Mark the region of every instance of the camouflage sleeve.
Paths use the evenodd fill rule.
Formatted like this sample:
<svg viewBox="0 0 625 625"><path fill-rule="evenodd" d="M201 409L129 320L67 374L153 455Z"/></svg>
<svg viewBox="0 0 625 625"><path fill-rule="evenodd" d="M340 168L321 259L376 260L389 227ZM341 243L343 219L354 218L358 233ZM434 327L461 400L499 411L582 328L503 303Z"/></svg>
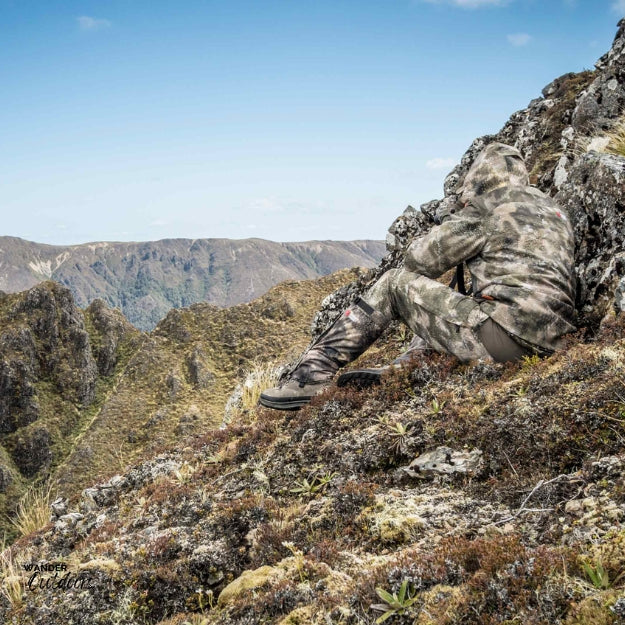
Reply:
<svg viewBox="0 0 625 625"><path fill-rule="evenodd" d="M483 209L471 204L451 215L440 225L435 227L427 234L414 240L407 249L404 266L408 270L425 276L429 278L436 278L460 263L473 257L481 250L485 243L486 226L485 222L486 216Z"/></svg>

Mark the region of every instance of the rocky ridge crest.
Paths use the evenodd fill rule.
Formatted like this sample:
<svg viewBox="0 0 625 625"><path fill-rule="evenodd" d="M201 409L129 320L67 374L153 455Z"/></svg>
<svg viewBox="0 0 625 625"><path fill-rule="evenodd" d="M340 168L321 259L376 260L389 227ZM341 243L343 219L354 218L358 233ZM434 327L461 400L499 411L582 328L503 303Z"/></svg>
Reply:
<svg viewBox="0 0 625 625"><path fill-rule="evenodd" d="M226 309L204 304L171 311L152 333L142 333L132 326L118 310L109 308L102 300L96 300L84 311L77 306L69 289L49 280L21 293L0 296L0 536L5 530L10 538L15 530L6 519L15 517L18 498L30 487L51 478L56 493L69 497L78 495L84 487L137 459L149 457L222 422L224 406L242 374L261 360L288 360L307 344L306 324L329 291L354 279L358 271L345 271L314 281L284 282L253 302ZM240 406L231 406L231 414L240 411Z"/></svg>
<svg viewBox="0 0 625 625"><path fill-rule="evenodd" d="M496 141L512 145L522 152L530 171L530 181L542 191L554 197L568 213L575 227L577 290L576 303L580 326L596 329L605 315L625 310L625 254L623 240L625 229L625 158L598 151L608 145L610 131L620 124L625 106L625 19L620 21L611 50L597 61L594 71L564 74L545 86L540 97L532 100L526 108L514 113L498 133L477 138L472 142L459 163L446 177L443 198L424 203L418 211L410 206L391 225L386 238L387 254L369 277L330 296L312 324L313 341L355 297L361 294L387 270L402 265L406 248L415 237L427 233L435 223L434 216L441 205L453 204L457 201L456 188L481 150L490 143Z"/></svg>

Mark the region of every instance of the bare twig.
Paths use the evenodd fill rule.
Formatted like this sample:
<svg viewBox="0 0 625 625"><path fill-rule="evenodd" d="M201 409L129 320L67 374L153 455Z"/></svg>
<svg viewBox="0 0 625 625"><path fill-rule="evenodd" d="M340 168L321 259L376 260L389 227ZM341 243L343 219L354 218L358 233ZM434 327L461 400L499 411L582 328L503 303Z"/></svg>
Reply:
<svg viewBox="0 0 625 625"><path fill-rule="evenodd" d="M209 484L213 485L230 476L238 473L241 472L247 468L247 466L246 466L239 468L226 473L218 477Z"/></svg>
<svg viewBox="0 0 625 625"><path fill-rule="evenodd" d="M514 474L518 476L518 474L516 470L512 464L508 456L505 451L506 450L502 450L502 452L504 455L514 473Z"/></svg>
<svg viewBox="0 0 625 625"><path fill-rule="evenodd" d="M555 508L526 508L525 506L527 503L534 495L537 491L546 486L564 479L569 482L578 481L580 479L566 474L562 474L548 481L542 480L539 481L525 498L517 510L513 515L501 520L496 523L496 525L502 524L518 518L522 514L529 512L546 512L553 511Z"/></svg>

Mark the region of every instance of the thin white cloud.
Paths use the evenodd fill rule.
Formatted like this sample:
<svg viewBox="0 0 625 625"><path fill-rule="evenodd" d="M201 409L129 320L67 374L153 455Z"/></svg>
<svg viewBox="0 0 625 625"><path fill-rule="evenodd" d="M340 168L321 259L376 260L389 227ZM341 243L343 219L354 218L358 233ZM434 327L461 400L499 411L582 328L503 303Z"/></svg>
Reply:
<svg viewBox="0 0 625 625"><path fill-rule="evenodd" d="M153 227L161 227L166 226L170 223L166 220L162 219L157 219L149 224Z"/></svg>
<svg viewBox="0 0 625 625"><path fill-rule="evenodd" d="M616 0L616 1L612 3L611 7L613 11L618 13L621 14L625 14L625 0Z"/></svg>
<svg viewBox="0 0 625 625"><path fill-rule="evenodd" d="M80 30L85 31L95 31L105 29L110 27L112 23L109 20L101 18L96 18L88 16L81 16L76 18Z"/></svg>
<svg viewBox="0 0 625 625"><path fill-rule="evenodd" d="M312 200L305 202L292 198L271 196L252 199L239 208L245 211L250 211L262 214L283 213L294 214L317 214L326 212L328 208L324 201Z"/></svg>
<svg viewBox="0 0 625 625"><path fill-rule="evenodd" d="M462 8L472 9L477 8L493 6L503 6L509 3L512 0L423 0L426 2L433 4L448 4Z"/></svg>
<svg viewBox="0 0 625 625"><path fill-rule="evenodd" d="M532 37L527 33L516 33L512 34L508 34L507 39L510 44L516 47L521 47L527 45L531 41Z"/></svg>
<svg viewBox="0 0 625 625"><path fill-rule="evenodd" d="M266 197L262 198L257 198L248 203L248 208L253 211L261 213L279 213L286 212L287 208L282 201L274 197Z"/></svg>
<svg viewBox="0 0 625 625"><path fill-rule="evenodd" d="M432 170L436 170L450 168L456 164L456 160L452 158L445 158L437 157L432 159L431 159L426 162L426 168Z"/></svg>

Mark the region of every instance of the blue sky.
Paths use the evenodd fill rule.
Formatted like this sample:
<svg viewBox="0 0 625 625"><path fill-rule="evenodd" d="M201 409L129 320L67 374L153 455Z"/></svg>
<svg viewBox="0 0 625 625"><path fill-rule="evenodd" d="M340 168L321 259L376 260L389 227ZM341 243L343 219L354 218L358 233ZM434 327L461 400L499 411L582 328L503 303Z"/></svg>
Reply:
<svg viewBox="0 0 625 625"><path fill-rule="evenodd" d="M611 46L618 19L625 14L625 0L169 0L0 0L0 233L46 243L69 244L100 240L151 240L174 237L259 237L276 240L383 238L390 223L404 208L442 196L442 179L476 136L498 130L512 113L528 104L550 80L566 72L587 69Z"/></svg>

